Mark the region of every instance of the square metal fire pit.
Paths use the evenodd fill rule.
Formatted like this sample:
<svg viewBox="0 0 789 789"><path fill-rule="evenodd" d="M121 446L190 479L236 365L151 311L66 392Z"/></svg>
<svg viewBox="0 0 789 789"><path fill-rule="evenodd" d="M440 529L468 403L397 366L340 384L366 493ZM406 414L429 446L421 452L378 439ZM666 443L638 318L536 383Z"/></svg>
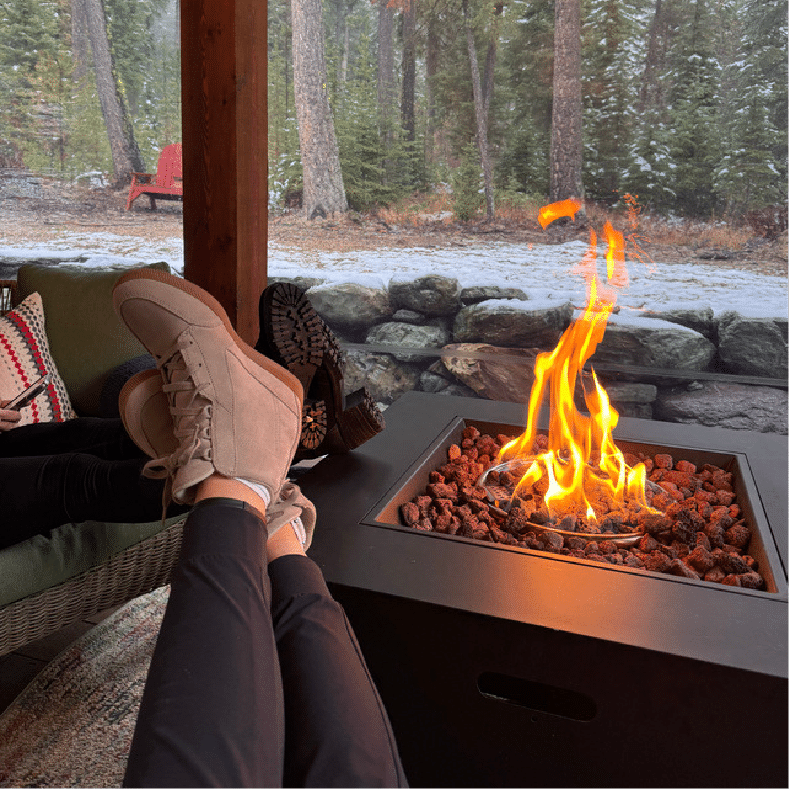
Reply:
<svg viewBox="0 0 789 789"><path fill-rule="evenodd" d="M787 781L787 457L785 437L622 418L614 439L647 450L667 447L676 456L730 467L738 480L738 499L756 536L752 552L767 583L767 591L753 591L414 530L398 525L397 506L417 492L464 425L491 426L494 432L521 431L524 408L514 404L410 392L386 411L387 430L353 453L323 460L298 481L318 507L319 519L311 551L352 622L393 723L407 773L413 786L785 786Z"/></svg>

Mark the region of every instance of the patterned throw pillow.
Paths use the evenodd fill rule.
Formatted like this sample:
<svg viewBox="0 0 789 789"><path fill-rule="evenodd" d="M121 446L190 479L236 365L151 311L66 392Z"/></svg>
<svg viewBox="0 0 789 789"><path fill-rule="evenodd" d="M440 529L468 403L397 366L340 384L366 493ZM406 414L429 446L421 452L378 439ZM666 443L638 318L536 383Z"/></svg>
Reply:
<svg viewBox="0 0 789 789"><path fill-rule="evenodd" d="M68 393L59 375L51 355L45 329L45 322L41 297L38 293L32 293L19 305L0 319L0 399L8 400L20 393L48 371L51 375L51 380L46 390L36 397L29 406L22 409L22 418L20 424L65 421L75 416Z"/></svg>

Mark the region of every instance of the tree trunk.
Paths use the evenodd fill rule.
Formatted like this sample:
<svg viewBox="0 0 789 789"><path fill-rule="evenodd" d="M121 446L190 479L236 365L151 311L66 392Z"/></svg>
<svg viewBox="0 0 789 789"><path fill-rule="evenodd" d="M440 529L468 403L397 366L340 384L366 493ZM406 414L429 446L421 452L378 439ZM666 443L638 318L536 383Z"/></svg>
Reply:
<svg viewBox="0 0 789 789"><path fill-rule="evenodd" d="M662 8L662 0L656 0L654 14L650 26L648 44L639 96L638 112L643 113L648 107L652 108L659 107L662 103L656 94L660 91L660 87L657 83L655 77L664 60L665 52L661 52L661 43L665 43L662 34L663 21Z"/></svg>
<svg viewBox="0 0 789 789"><path fill-rule="evenodd" d="M377 60L377 96L378 118L378 132L388 153L391 149L394 138L393 120L395 104L394 63L393 33L394 27L394 9L388 5L387 0L378 0L377 39L378 43ZM388 155L383 164L384 179L387 183L394 167L392 157Z"/></svg>
<svg viewBox="0 0 789 789"><path fill-rule="evenodd" d="M428 13L425 65L426 72L425 89L426 117L425 148L425 161L429 169L434 164L436 143L436 102L434 92L434 85L438 69L438 43L439 37L437 16L433 8Z"/></svg>
<svg viewBox="0 0 789 789"><path fill-rule="evenodd" d="M72 73L74 82L80 85L87 75L90 45L87 33L87 24L85 0L71 0L70 8L71 34L71 47L74 66Z"/></svg>
<svg viewBox="0 0 789 789"><path fill-rule="evenodd" d="M582 117L580 45L581 41L580 0L555 0L554 55L552 130L550 153L550 199L554 201L582 197Z"/></svg>
<svg viewBox="0 0 789 789"><path fill-rule="evenodd" d="M115 79L112 59L107 34L103 6L101 0L84 0L87 31L91 46L96 77L97 91L105 123L113 161L114 179L116 187L128 184L131 180L131 172L144 170L144 164L133 134L132 125Z"/></svg>
<svg viewBox="0 0 789 789"><path fill-rule="evenodd" d="M493 176L488 147L488 112L489 106L482 86L474 37L469 17L467 0L463 0L462 6L469 58L471 70L476 127L477 146L483 171L483 179L487 220L492 221L495 215ZM495 45L492 57L489 49L490 70L491 76L493 70L492 66L495 58ZM491 43L495 34L495 25L491 31ZM492 92L492 84L488 91Z"/></svg>
<svg viewBox="0 0 789 789"><path fill-rule="evenodd" d="M389 7L386 0L379 0L378 5L377 36L378 43L377 62L377 103L379 111L379 126L381 130L387 129L390 125L394 100L394 67L393 28L394 12L393 8Z"/></svg>
<svg viewBox="0 0 789 789"><path fill-rule="evenodd" d="M416 0L404 0L402 15L402 35L403 41L402 64L402 99L401 106L402 126L405 131L405 138L412 143L415 139L415 97L416 57L415 53L416 43Z"/></svg>
<svg viewBox="0 0 789 789"><path fill-rule="evenodd" d="M294 89L303 175L303 214L309 218L326 217L347 211L347 207L332 114L328 99L322 11L320 0L292 0L292 22L294 77Z"/></svg>

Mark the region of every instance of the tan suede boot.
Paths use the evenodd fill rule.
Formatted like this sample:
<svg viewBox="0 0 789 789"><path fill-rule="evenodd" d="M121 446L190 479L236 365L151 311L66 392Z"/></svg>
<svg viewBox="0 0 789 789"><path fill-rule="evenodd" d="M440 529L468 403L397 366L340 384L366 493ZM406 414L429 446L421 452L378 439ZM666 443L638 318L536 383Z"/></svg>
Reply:
<svg viewBox="0 0 789 789"><path fill-rule="evenodd" d="M127 432L137 446L151 458L142 471L146 476L157 478L167 476L167 458L175 452L178 446L173 430L173 422L168 399L164 392L161 373L156 369L149 369L136 374L129 379L122 389L119 398L119 411ZM269 538L284 526L290 524L306 550L310 546L317 518L316 509L310 500L305 497L298 486L286 480L275 500L266 509L267 531Z"/></svg>
<svg viewBox="0 0 789 789"><path fill-rule="evenodd" d="M116 312L157 361L163 380L163 391L167 394L177 448L167 459L167 467L172 477L172 494L175 501L192 503L195 486L215 472L231 478L243 478L265 486L273 502L281 489L300 438L303 387L293 375L243 342L233 329L223 307L208 293L187 281L156 269L136 269L123 274L112 291Z"/></svg>
<svg viewBox="0 0 789 789"><path fill-rule="evenodd" d="M178 449L178 443L174 434L173 420L169 408L169 400L164 392L161 372L157 369L148 369L135 374L124 385L119 396L119 412L127 433L137 446L160 465Z"/></svg>

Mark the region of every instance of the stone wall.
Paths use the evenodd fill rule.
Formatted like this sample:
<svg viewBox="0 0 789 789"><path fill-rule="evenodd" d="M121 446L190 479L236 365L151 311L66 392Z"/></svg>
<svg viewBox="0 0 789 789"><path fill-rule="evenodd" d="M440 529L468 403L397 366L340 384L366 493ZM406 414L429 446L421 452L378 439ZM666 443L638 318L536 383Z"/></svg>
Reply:
<svg viewBox="0 0 789 789"><path fill-rule="evenodd" d="M311 277L284 278L307 290L312 304L342 340L353 345L347 352L345 375L348 392L363 385L384 405L412 389L525 403L530 392L534 359L540 351L551 350L583 305L533 298L521 289L486 286L462 288L455 279L435 275L409 280L392 279L387 288L351 283L327 283ZM591 360L615 407L621 415L787 434L787 369L787 316L752 318L730 310L717 314L709 307L679 305L658 314L622 309L610 317L604 337ZM744 376L768 379L772 385L747 385L723 376ZM606 370L611 366L628 370Z"/></svg>

